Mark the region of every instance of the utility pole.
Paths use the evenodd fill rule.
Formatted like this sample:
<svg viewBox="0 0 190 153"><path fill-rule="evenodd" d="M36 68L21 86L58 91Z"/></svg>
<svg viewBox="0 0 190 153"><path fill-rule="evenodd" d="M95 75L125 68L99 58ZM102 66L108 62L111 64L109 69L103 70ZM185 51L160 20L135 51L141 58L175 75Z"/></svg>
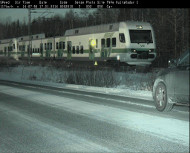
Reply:
<svg viewBox="0 0 190 153"><path fill-rule="evenodd" d="M48 12L48 10L47 10L43 12L31 11L32 10L36 10L34 9L29 8L28 11L28 32L29 40L28 55L28 60L30 64L31 60L32 52L32 47L31 32L31 13L41 13L41 16L46 13L47 13L47 15L50 13L54 13L52 12Z"/></svg>
<svg viewBox="0 0 190 153"><path fill-rule="evenodd" d="M31 8L29 8L28 11L28 32L29 40L28 53L28 60L30 64L31 56Z"/></svg>

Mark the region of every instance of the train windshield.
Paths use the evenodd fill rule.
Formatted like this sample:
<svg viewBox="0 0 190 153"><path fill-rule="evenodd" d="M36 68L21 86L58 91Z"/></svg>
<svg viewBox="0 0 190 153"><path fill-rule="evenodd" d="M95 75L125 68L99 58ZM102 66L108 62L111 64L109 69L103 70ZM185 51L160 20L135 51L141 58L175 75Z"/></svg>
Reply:
<svg viewBox="0 0 190 153"><path fill-rule="evenodd" d="M153 43L152 37L151 30L129 30L131 43L148 43L146 44L150 43Z"/></svg>

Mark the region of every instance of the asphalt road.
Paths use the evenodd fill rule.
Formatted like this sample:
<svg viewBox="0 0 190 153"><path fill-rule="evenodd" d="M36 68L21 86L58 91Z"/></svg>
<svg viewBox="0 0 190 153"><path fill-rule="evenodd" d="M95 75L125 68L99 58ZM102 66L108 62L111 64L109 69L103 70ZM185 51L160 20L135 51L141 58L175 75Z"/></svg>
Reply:
<svg viewBox="0 0 190 153"><path fill-rule="evenodd" d="M101 94L91 93L73 90L63 90L52 88L45 88L26 85L11 84L0 82L0 152L189 152L189 112L185 109L180 109L176 108L169 112L159 113L154 107L152 102L135 98L126 98L117 96L113 96Z"/></svg>

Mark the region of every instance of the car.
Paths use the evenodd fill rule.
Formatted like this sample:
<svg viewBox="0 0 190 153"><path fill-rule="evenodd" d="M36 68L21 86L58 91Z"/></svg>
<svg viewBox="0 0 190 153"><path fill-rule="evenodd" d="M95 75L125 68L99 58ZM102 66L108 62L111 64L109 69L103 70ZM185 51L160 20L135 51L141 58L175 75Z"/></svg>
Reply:
<svg viewBox="0 0 190 153"><path fill-rule="evenodd" d="M170 111L173 107L174 104L179 104L189 106L189 71L190 67L189 62L189 50L188 50L182 54L177 60L172 60L168 61L169 67L159 72L155 80L153 87L153 93L152 91L155 106L158 111Z"/></svg>

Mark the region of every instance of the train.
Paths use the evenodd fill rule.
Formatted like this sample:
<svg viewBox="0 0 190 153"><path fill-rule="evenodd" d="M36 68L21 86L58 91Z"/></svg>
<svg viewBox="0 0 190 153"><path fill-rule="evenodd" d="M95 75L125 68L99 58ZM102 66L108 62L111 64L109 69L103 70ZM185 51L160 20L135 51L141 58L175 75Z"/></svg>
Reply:
<svg viewBox="0 0 190 153"><path fill-rule="evenodd" d="M91 26L70 29L65 31L65 34L62 36L46 37L44 33L27 36L23 36L15 38L0 40L0 56L12 57L18 60L26 58L53 59L61 59L71 61L111 61L122 62L126 63L130 65L149 65L155 60L156 56L156 45L155 36L153 28L150 23L146 22L130 21L124 21L126 22L121 22Z"/></svg>

